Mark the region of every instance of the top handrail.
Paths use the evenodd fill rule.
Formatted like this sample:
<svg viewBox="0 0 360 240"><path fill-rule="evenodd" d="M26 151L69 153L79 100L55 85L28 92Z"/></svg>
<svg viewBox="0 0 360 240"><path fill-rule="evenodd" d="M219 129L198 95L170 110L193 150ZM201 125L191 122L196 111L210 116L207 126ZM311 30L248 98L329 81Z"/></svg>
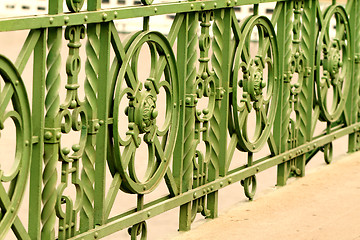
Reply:
<svg viewBox="0 0 360 240"><path fill-rule="evenodd" d="M108 22L115 20L135 18L178 13L193 12L202 11L239 6L255 4L275 2L281 2L283 1L265 0L208 0L204 1L181 1L155 4L151 5L127 6L117 8L105 9L94 11L83 11L75 13L63 13L52 15L38 15L24 16L4 18L0 18L0 32L45 28L80 25L83 24Z"/></svg>

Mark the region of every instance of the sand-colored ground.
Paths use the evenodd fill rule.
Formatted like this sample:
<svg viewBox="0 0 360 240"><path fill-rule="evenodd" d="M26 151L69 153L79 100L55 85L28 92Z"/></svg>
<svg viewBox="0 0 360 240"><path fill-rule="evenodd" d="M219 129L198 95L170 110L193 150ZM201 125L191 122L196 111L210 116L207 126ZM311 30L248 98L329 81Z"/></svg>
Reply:
<svg viewBox="0 0 360 240"><path fill-rule="evenodd" d="M272 240L292 239L301 240L360 240L360 153L354 153L341 158L331 165L319 168L309 173L305 177L292 182L286 186L261 196L252 202L239 204L214 220L210 220L187 233L180 234L172 240L196 240L200 239L225 240L249 240L263 239Z"/></svg>

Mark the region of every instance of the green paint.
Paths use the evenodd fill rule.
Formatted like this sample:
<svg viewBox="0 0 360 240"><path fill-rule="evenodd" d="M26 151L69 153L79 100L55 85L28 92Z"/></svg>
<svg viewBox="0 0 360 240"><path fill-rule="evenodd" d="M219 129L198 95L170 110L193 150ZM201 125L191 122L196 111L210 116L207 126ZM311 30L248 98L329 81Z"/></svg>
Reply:
<svg viewBox="0 0 360 240"><path fill-rule="evenodd" d="M179 230L186 232L199 212L206 218L218 217L218 191L231 184L241 182L246 196L251 200L255 197L257 184L256 174L272 167L278 167L277 185L285 185L289 177L305 176L305 166L316 153L323 152L325 162L331 164L334 140L348 135L350 152L360 150L359 95L360 25L358 0L349 0L344 8L333 1L332 5L322 11L317 0L277 1L271 20L260 14L263 1L220 0L174 2L155 4L150 0L141 0L144 5L101 10L101 0L88 0L87 11L80 11L85 0L65 0L70 13L63 13L64 1L49 1L49 15L8 18L0 19L0 31L30 30L15 63L0 55L1 92L0 97L0 131L4 128L5 120L13 121L16 129L16 164L10 173L0 172L0 239L5 239L10 230L19 239L98 239L127 228L131 239L147 239L147 220L174 208L179 208ZM145 24L125 42L120 37L112 20L129 19L143 16ZM134 208L109 218L114 205L119 204L117 195L120 191L138 196ZM167 36L152 30L152 15L176 14ZM17 214L28 178L30 182L28 231L24 226ZM34 58L32 102L28 100L28 95L21 76L32 54ZM144 81L137 77L141 68L140 50L145 46L150 50L150 71ZM140 179L134 162L141 145L145 146L147 166L144 178ZM238 23L233 6L252 5L255 13ZM156 190L162 181L167 185L168 195L150 202L145 201L146 195ZM84 102L78 96L81 61L85 62ZM235 152L247 152L246 164L231 169ZM69 147L63 146L62 138L71 133L78 133L78 142ZM63 41L67 44L66 60L63 65L60 52ZM326 124L322 134L314 135L315 128L320 121ZM256 152L268 147L270 155L257 159ZM108 170L113 177L109 190L105 181ZM71 187L76 190L76 196L68 196L66 190ZM254 43L251 33L257 28L258 42ZM62 85L66 92L62 103L59 95ZM165 122L161 127L158 120L162 112ZM124 134L119 134L119 128L125 125ZM121 102L126 104L125 113L120 107ZM158 111L161 104L166 106L164 111ZM4 183L10 183L9 190L5 190ZM83 49L86 54L85 60L80 54ZM163 92L164 103L158 99Z"/></svg>

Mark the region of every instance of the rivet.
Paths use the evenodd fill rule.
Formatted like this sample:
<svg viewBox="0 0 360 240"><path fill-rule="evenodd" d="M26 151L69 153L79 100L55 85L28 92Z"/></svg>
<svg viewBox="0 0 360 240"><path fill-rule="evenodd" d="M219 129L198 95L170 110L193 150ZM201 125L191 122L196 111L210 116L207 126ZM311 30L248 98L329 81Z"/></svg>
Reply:
<svg viewBox="0 0 360 240"><path fill-rule="evenodd" d="M312 146L315 148L316 148L317 144L316 143Z"/></svg>
<svg viewBox="0 0 360 240"><path fill-rule="evenodd" d="M15 210L12 206L10 210L11 212L12 214Z"/></svg>
<svg viewBox="0 0 360 240"><path fill-rule="evenodd" d="M70 149L67 147L66 147L62 149L62 153L65 155L68 155L70 153Z"/></svg>
<svg viewBox="0 0 360 240"><path fill-rule="evenodd" d="M46 140L50 140L53 136L53 135L50 131L46 131L44 135L44 137Z"/></svg>
<svg viewBox="0 0 360 240"><path fill-rule="evenodd" d="M337 137L335 134L333 138L336 139Z"/></svg>
<svg viewBox="0 0 360 240"><path fill-rule="evenodd" d="M84 17L84 18L85 23L88 19L88 16L86 14Z"/></svg>
<svg viewBox="0 0 360 240"><path fill-rule="evenodd" d="M98 234L99 236L98 232L95 232L94 235L95 240L97 237L98 239Z"/></svg>
<svg viewBox="0 0 360 240"><path fill-rule="evenodd" d="M211 190L214 190L214 186L211 186Z"/></svg>
<svg viewBox="0 0 360 240"><path fill-rule="evenodd" d="M100 126L102 126L104 123L104 121L102 120L99 121Z"/></svg>
<svg viewBox="0 0 360 240"><path fill-rule="evenodd" d="M194 5L192 3L190 6L191 9L194 9Z"/></svg>
<svg viewBox="0 0 360 240"><path fill-rule="evenodd" d="M210 192L212 190L209 188L207 188L207 191Z"/></svg>
<svg viewBox="0 0 360 240"><path fill-rule="evenodd" d="M217 6L217 3L214 3L214 8L218 7Z"/></svg>
<svg viewBox="0 0 360 240"><path fill-rule="evenodd" d="M72 146L72 150L75 152L78 152L80 149L81 148L79 144L75 144Z"/></svg>
<svg viewBox="0 0 360 240"><path fill-rule="evenodd" d="M15 82L16 87L19 83L19 81L17 79Z"/></svg>
<svg viewBox="0 0 360 240"><path fill-rule="evenodd" d="M104 20L108 19L107 18L107 14L105 13L103 13L102 18Z"/></svg>
<svg viewBox="0 0 360 240"><path fill-rule="evenodd" d="M220 182L220 187L223 187L224 183L223 185L223 182Z"/></svg>
<svg viewBox="0 0 360 240"><path fill-rule="evenodd" d="M51 17L49 20L49 23L52 24L53 24L54 20L55 19Z"/></svg>
<svg viewBox="0 0 360 240"><path fill-rule="evenodd" d="M230 177L228 180L229 185L232 181L232 179Z"/></svg>
<svg viewBox="0 0 360 240"><path fill-rule="evenodd" d="M143 187L143 190L146 190L147 188L145 184Z"/></svg>
<svg viewBox="0 0 360 240"><path fill-rule="evenodd" d="M66 25L69 21L69 17L65 16L67 17L64 17L64 22Z"/></svg>
<svg viewBox="0 0 360 240"><path fill-rule="evenodd" d="M118 12L116 10L114 13L114 17L117 18L118 16Z"/></svg>
<svg viewBox="0 0 360 240"><path fill-rule="evenodd" d="M193 195L194 199L195 198L197 197L197 193L195 192Z"/></svg>
<svg viewBox="0 0 360 240"><path fill-rule="evenodd" d="M27 139L25 142L25 146L28 146L29 145L29 141Z"/></svg>
<svg viewBox="0 0 360 240"><path fill-rule="evenodd" d="M256 172L259 172L259 167L257 167L256 170Z"/></svg>
<svg viewBox="0 0 360 240"><path fill-rule="evenodd" d="M58 141L61 137L61 134L62 133L58 132L56 134L56 138Z"/></svg>
<svg viewBox="0 0 360 240"><path fill-rule="evenodd" d="M150 217L151 215L151 213L149 212L147 212L147 217Z"/></svg>
<svg viewBox="0 0 360 240"><path fill-rule="evenodd" d="M284 163L286 161L286 157L284 155L283 160Z"/></svg>
<svg viewBox="0 0 360 240"><path fill-rule="evenodd" d="M72 108L70 109L76 108L77 104L77 101L76 100L72 100L69 107Z"/></svg>
<svg viewBox="0 0 360 240"><path fill-rule="evenodd" d="M156 13L157 12L157 8L154 8L154 12Z"/></svg>
<svg viewBox="0 0 360 240"><path fill-rule="evenodd" d="M232 1L227 1L227 6L230 6L231 2Z"/></svg>
<svg viewBox="0 0 360 240"><path fill-rule="evenodd" d="M204 9L205 8L205 4L203 2L201 5L201 9Z"/></svg>
<svg viewBox="0 0 360 240"><path fill-rule="evenodd" d="M206 189L205 190L204 188L203 193L206 194Z"/></svg>
<svg viewBox="0 0 360 240"><path fill-rule="evenodd" d="M61 173L63 174L61 175L65 175L66 173L66 171L64 169Z"/></svg>

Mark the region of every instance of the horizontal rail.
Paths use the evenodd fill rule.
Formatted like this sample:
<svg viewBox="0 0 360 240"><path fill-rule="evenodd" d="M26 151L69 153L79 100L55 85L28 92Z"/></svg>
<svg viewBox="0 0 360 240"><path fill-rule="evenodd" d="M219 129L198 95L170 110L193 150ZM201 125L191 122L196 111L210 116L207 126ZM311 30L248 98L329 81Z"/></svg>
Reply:
<svg viewBox="0 0 360 240"><path fill-rule="evenodd" d="M140 0L143 5L101 9L101 0L88 0L89 11L81 11L84 1L66 0L70 14L62 11L65 0L49 0L49 12L57 14L0 18L0 32L30 30L14 63L0 54L0 130L7 129L10 121L15 127L15 156L13 166L7 173L0 167L0 239L6 238L10 230L20 239L99 239L127 228L132 239L145 239L147 234L146 221L169 210L179 207L179 231L188 231L199 212L206 218L216 218L218 214L218 195L220 190L232 184L240 182L248 199L252 200L256 192L256 175L268 169L277 167L277 186L284 186L289 178L305 176L306 165L319 151L323 152L325 162L331 164L335 139L348 137L347 152L360 151L360 57L360 0L350 0L345 4L334 1L324 8L318 0L225 0L183 1L152 4L152 0ZM23 219L18 211L28 179L30 179L28 229L24 227ZM165 31L151 31L156 28L153 16L162 16ZM276 3L275 8L262 12L262 3ZM135 195L137 201L124 203L122 196ZM129 35L123 34L125 22L134 27ZM7 54L8 46L1 44L1 53ZM118 204L129 210L117 211ZM85 91L84 100L78 96ZM30 64L32 76L28 74Z"/></svg>
<svg viewBox="0 0 360 240"><path fill-rule="evenodd" d="M80 25L85 24L108 22L115 20L154 16L160 15L181 13L202 11L225 8L237 6L270 2L277 2L273 0L247 0L243 1L231 0L203 0L205 1L181 2L183 1L177 2L157 4L146 6L134 6L99 10L95 11L85 11L77 13L64 13L53 15L46 15L28 16L5 18L0 18L0 32L33 29Z"/></svg>
<svg viewBox="0 0 360 240"><path fill-rule="evenodd" d="M334 140L349 134L356 132L360 130L360 123L355 124L336 131L293 149L255 164L251 166L243 167L238 170L234 170L225 177L221 177L211 182L193 189L174 197L167 196L150 203L144 205L144 209L137 211L130 211L118 216L113 217L105 224L97 227L85 233L76 236L70 239L85 239L83 240L101 238L126 228L130 225L134 225L139 222L145 221L162 213L180 206L190 201L197 199L235 183L282 163L288 162L298 156L302 155L319 147L326 145Z"/></svg>

